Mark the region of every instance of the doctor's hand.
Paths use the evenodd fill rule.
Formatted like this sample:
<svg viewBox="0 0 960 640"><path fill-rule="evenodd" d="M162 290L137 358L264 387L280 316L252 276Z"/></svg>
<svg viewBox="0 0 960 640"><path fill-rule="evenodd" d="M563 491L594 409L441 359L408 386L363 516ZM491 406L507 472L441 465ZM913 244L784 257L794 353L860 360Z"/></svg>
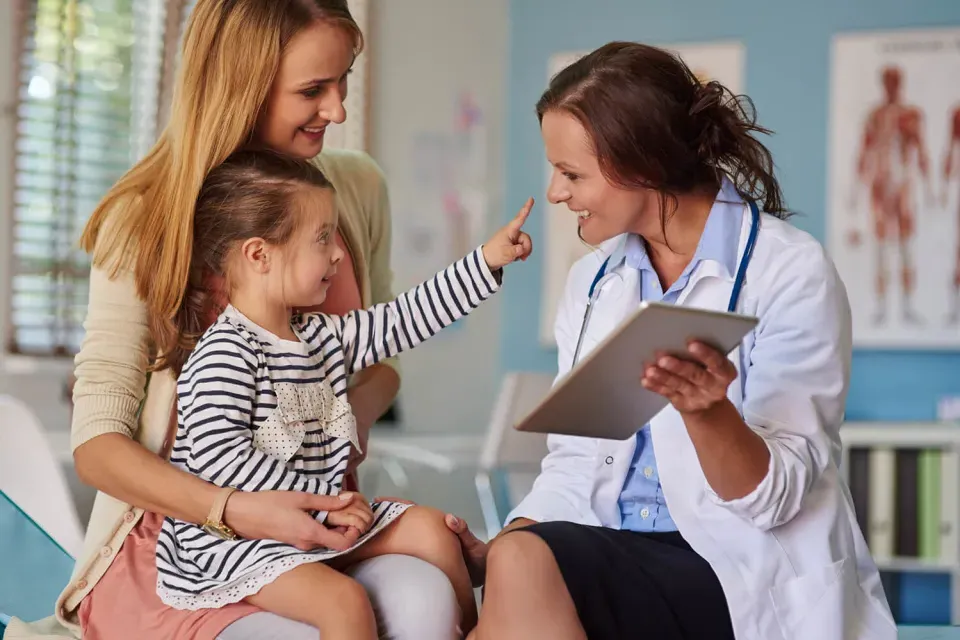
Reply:
<svg viewBox="0 0 960 640"><path fill-rule="evenodd" d="M514 529L532 525L535 521L524 518L517 518L504 527L496 537L487 544L476 537L469 529L465 521L449 513L445 518L445 522L448 528L458 536L466 565L474 587L482 586L485 581L486 563L490 546L494 544L500 536Z"/></svg>
<svg viewBox="0 0 960 640"><path fill-rule="evenodd" d="M532 253L532 241L529 235L521 230L534 204L533 198L529 198L515 218L494 234L490 241L483 245L482 250L484 258L489 268L494 271L517 260L525 260Z"/></svg>
<svg viewBox="0 0 960 640"><path fill-rule="evenodd" d="M473 586L478 587L483 585L485 581L486 561L489 545L478 539L469 529L465 520L449 514L445 518L445 522L448 528L458 536L465 563L467 567Z"/></svg>
<svg viewBox="0 0 960 640"><path fill-rule="evenodd" d="M689 361L665 354L659 355L655 362L645 368L641 381L643 387L667 398L676 410L682 414L694 414L709 410L719 403L727 400L727 389L737 376L736 368L728 358L718 351L700 342L693 341L688 344L688 353Z"/></svg>

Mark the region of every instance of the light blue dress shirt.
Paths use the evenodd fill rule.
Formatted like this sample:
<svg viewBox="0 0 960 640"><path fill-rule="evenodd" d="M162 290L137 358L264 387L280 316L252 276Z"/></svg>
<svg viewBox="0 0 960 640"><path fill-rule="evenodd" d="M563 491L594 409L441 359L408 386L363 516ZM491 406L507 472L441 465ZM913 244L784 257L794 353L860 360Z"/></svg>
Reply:
<svg viewBox="0 0 960 640"><path fill-rule="evenodd" d="M626 265L640 271L641 299L654 302L675 303L689 281L691 275L703 260L717 262L731 274L735 273L744 206L742 200L730 182L725 181L708 216L700 242L691 261L677 280L666 292L662 291L658 277L651 263L643 241L639 236L631 235L627 241L624 259ZM660 484L653 444L648 423L636 434L637 446L619 500L622 529L645 532L677 531L677 527L670 515Z"/></svg>

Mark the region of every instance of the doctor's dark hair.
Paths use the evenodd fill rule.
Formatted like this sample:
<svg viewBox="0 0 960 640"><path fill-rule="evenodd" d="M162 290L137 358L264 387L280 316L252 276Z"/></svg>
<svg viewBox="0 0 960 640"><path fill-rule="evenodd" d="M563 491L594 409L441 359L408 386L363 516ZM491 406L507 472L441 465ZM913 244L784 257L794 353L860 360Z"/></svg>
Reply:
<svg viewBox="0 0 960 640"><path fill-rule="evenodd" d="M218 303L229 290L228 264L236 249L249 239L261 238L273 246L284 246L316 208L304 206L305 202L318 197L317 189L334 193L334 187L322 171L308 160L290 157L268 149L248 148L235 152L208 174L200 189L193 215L193 239L192 256L185 295L171 322L160 321L152 314L150 322L151 335L158 353L151 370L171 369L178 376L200 337L220 311Z"/></svg>
<svg viewBox="0 0 960 640"><path fill-rule="evenodd" d="M555 75L535 107L540 123L548 111L564 111L575 117L589 134L601 170L608 182L623 188L649 188L661 194L661 225L676 209L676 196L719 187L722 174L728 174L742 196L756 200L760 209L781 218L788 217L779 183L775 176L771 153L753 134L772 132L757 124L752 101L747 96L736 96L717 81L702 82L680 58L668 51L638 43L611 42L579 59Z"/></svg>

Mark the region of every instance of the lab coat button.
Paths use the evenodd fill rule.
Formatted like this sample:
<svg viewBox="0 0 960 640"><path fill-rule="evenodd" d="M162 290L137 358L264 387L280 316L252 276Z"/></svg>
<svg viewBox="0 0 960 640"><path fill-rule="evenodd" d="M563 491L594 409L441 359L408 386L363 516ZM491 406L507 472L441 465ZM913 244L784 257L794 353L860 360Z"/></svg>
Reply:
<svg viewBox="0 0 960 640"><path fill-rule="evenodd" d="M607 456L605 460L606 464L609 465L613 464L614 460L615 459L611 456Z"/></svg>

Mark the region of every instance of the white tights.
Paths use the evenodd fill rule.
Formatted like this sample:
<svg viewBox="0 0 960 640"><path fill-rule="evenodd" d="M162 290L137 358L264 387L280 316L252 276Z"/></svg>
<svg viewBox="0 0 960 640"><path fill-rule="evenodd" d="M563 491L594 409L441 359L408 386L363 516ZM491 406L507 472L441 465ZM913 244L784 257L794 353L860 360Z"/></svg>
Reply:
<svg viewBox="0 0 960 640"><path fill-rule="evenodd" d="M363 561L347 572L366 589L376 614L381 640L454 640L460 637L458 627L460 612L452 585L441 570L422 560L404 555L387 555ZM314 627L265 612L249 615L231 624L218 636L217 640L316 640L320 637Z"/></svg>

